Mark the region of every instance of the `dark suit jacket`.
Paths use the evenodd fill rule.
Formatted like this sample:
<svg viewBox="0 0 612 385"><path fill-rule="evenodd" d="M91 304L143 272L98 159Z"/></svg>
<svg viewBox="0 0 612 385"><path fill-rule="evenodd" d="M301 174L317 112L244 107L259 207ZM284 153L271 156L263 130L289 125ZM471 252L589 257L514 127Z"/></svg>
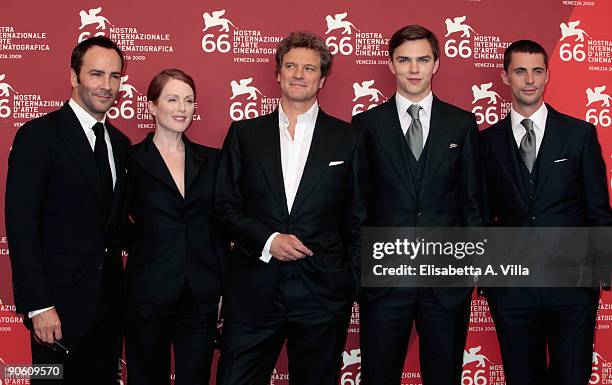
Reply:
<svg viewBox="0 0 612 385"><path fill-rule="evenodd" d="M125 186L125 163L129 139L107 122L106 126L111 140L117 177L111 207L104 207L99 174L93 151L74 112L67 103L62 108L25 124L16 134L9 160L5 205L7 230L12 268L14 297L17 311L25 314L26 326L30 323L26 315L29 311L55 306L61 320L63 335L73 337L83 335L88 331L94 318L103 269L111 269L115 293L121 294L121 260L118 237ZM117 306L122 300L117 297Z"/></svg>
<svg viewBox="0 0 612 385"><path fill-rule="evenodd" d="M431 113L430 128L426 144L427 148L424 173L421 188L418 195L409 164L410 149L404 137L399 120L394 96L382 105L354 116L352 124L360 129L360 136L354 163L359 205L355 208L363 226L410 227L482 226L478 132L474 115L444 102L434 97ZM463 303L472 289L438 288L435 294L444 306L453 307ZM364 299L372 299L385 293L385 288L363 288Z"/></svg>
<svg viewBox="0 0 612 385"><path fill-rule="evenodd" d="M517 227L529 226L556 227L610 226L612 222L612 215L609 204L605 167L595 128L593 124L559 113L547 104L548 112L544 136L538 153L537 166L537 182L534 196L530 197L523 182L520 169L521 165L515 153L517 145L512 132L510 115L496 124L481 133L483 160L486 181L487 201L485 212L487 224L496 226ZM551 292L563 303L568 304L585 301L584 291L578 290L559 289ZM526 304L530 297L525 290L513 289L517 305ZM495 295L507 294L508 289L497 289ZM561 162L554 162L560 159L568 159Z"/></svg>
<svg viewBox="0 0 612 385"><path fill-rule="evenodd" d="M295 264L311 292L331 311L338 313L348 311L355 288L351 265L356 241L354 228L350 223L351 186L350 169L358 132L346 123L319 111L310 150L291 213L287 209L281 165L278 112L254 119L232 123L223 147L216 186L216 212L235 245L231 254L223 305L225 318L253 324L263 323L268 313L280 278L282 264ZM281 262L273 258L267 264L259 260L266 241L273 232L295 234L315 255L293 262ZM331 161L341 161L345 163L329 166Z"/></svg>
<svg viewBox="0 0 612 385"><path fill-rule="evenodd" d="M134 238L126 268L127 301L161 304L175 303L180 295L186 280L196 301L216 305L219 299L225 259L224 250L228 248L212 219L214 180L219 154L218 150L193 143L184 135L185 153L185 198L182 197L162 157L152 140L151 133L144 140L130 148L128 162L129 196Z"/></svg>

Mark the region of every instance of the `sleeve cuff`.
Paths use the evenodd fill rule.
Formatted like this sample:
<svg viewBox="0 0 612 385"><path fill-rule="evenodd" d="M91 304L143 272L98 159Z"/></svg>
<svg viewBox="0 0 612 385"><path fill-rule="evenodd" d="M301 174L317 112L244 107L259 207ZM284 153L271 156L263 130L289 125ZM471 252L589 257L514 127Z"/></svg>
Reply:
<svg viewBox="0 0 612 385"><path fill-rule="evenodd" d="M46 308L33 311L28 312L28 318L30 318L30 319L37 315L42 313L55 307L51 306Z"/></svg>
<svg viewBox="0 0 612 385"><path fill-rule="evenodd" d="M280 232L274 232L267 240L262 251L262 253L259 259L264 262L267 263L272 259L272 254L271 256L270 250L271 244L273 240L279 233Z"/></svg>

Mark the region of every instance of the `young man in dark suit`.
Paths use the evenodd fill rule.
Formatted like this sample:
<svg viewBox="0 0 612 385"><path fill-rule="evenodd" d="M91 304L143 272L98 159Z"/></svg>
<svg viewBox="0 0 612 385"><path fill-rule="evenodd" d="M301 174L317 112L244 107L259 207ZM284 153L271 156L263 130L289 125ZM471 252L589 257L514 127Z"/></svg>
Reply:
<svg viewBox="0 0 612 385"><path fill-rule="evenodd" d="M32 362L36 364L63 364L64 380L57 383L68 384L109 384L116 380L121 344L120 326L121 292L121 258L117 232L120 224L125 183L125 161L129 140L108 122L105 115L118 95L124 56L114 42L104 37L95 37L82 42L73 49L71 61L72 98L60 109L25 124L16 134L10 155L6 193L6 222L12 269L14 295L17 311L25 314L25 324L31 331ZM44 384L55 383L45 379Z"/></svg>
<svg viewBox="0 0 612 385"><path fill-rule="evenodd" d="M397 82L397 94L382 105L355 116L352 123L361 130L354 164L359 204L355 209L363 226L387 227L482 226L478 145L478 130L474 115L437 99L431 91L431 81L439 66L438 41L432 32L418 25L409 25L395 32L389 42L389 68ZM413 321L419 334L421 376L425 385L448 385L461 383L462 360L469 318L471 288L391 287L391 288L362 288L360 335L362 359L362 381L368 385L396 385L400 383Z"/></svg>
<svg viewBox="0 0 612 385"><path fill-rule="evenodd" d="M280 105L275 112L255 119L232 123L222 149L216 185L216 211L223 226L234 243L229 262L227 282L223 299L224 329L218 385L267 384L282 346L286 340L291 384L337 385L355 285L353 264L356 239L350 208L352 196L350 171L357 134L356 129L322 111L317 102L317 95L331 69L332 57L323 41L311 33L299 32L291 34L279 44L276 54L276 73L281 91Z"/></svg>
<svg viewBox="0 0 612 385"><path fill-rule="evenodd" d="M511 44L504 53L504 70L501 74L503 82L511 88L512 108L509 116L482 132L483 159L487 191L486 219L489 225L512 227L563 227L608 226L612 224L612 216L609 204L605 168L595 128L592 124L560 113L544 102L544 91L549 78L548 57L543 47L534 41L522 40ZM507 383L511 385L553 384L558 385L586 385L590 377L599 288L527 288L512 287L485 289L497 331Z"/></svg>

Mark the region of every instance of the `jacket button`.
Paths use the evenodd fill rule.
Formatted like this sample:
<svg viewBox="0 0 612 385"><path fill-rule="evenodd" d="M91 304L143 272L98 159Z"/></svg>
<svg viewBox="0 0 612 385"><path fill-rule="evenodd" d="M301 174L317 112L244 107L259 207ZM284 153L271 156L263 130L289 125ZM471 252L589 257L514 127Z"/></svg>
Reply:
<svg viewBox="0 0 612 385"><path fill-rule="evenodd" d="M419 211L415 214L420 217L422 214L422 213L423 212Z"/></svg>
<svg viewBox="0 0 612 385"><path fill-rule="evenodd" d="M103 262L98 262L96 266L97 270L102 270L103 266Z"/></svg>

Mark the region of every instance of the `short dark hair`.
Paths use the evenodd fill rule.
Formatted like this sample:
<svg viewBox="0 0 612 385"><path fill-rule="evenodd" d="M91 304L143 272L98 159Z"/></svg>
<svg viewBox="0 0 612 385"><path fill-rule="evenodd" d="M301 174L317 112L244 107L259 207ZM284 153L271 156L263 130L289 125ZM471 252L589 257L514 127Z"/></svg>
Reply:
<svg viewBox="0 0 612 385"><path fill-rule="evenodd" d="M433 52L434 60L438 60L439 56L439 47L438 40L434 33L422 26L418 25L407 25L394 33L389 41L389 46L388 48L389 56L392 60L395 49L404 43L404 42L424 39L428 41Z"/></svg>
<svg viewBox="0 0 612 385"><path fill-rule="evenodd" d="M105 36L101 35L102 36L94 36L85 40L84 40L74 47L71 56L71 68L75 71L78 82L81 68L84 56L89 49L96 46L115 50L120 57L121 61L121 67L123 70L124 62L124 54L114 41Z"/></svg>
<svg viewBox="0 0 612 385"><path fill-rule="evenodd" d="M294 48L303 48L312 49L318 52L320 56L320 67L322 76L325 77L330 73L333 62L333 56L329 51L324 41L314 33L306 31L299 31L291 33L280 42L277 47L275 56L276 62L275 74L279 73L281 68L283 56Z"/></svg>
<svg viewBox="0 0 612 385"><path fill-rule="evenodd" d="M548 56L544 48L538 43L534 41L528 40L518 40L509 45L504 52L504 71L507 72L512 58L512 54L515 53L543 54L546 68L548 68Z"/></svg>
<svg viewBox="0 0 612 385"><path fill-rule="evenodd" d="M190 86L194 93L194 99L196 95L196 89L195 84L191 76L187 74L183 71L179 69L164 69L154 76L150 83L148 87L147 94L147 100L155 103L161 94L166 83L171 79L175 79L183 82Z"/></svg>

